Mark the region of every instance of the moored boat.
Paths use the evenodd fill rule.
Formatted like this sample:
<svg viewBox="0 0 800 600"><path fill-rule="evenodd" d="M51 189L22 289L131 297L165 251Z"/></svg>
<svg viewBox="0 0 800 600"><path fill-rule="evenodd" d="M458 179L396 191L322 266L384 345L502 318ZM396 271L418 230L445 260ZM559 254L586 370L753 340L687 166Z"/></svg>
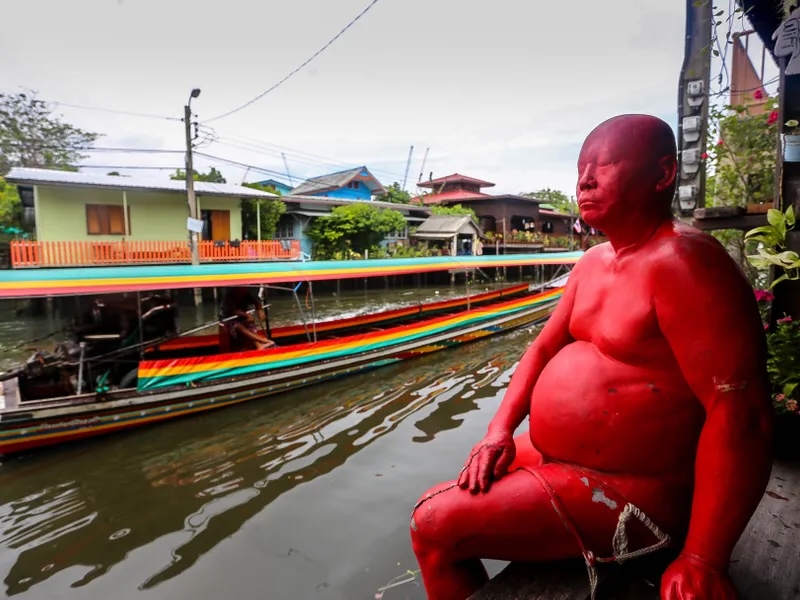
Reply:
<svg viewBox="0 0 800 600"><path fill-rule="evenodd" d="M369 370L529 325L548 318L564 290L558 283L541 289L525 284L485 293L346 319L312 323L313 337L307 324L274 329L269 336L281 343L277 347L222 353L216 336L183 337L174 333L167 340L147 329L147 315L161 317L161 327L167 326L172 305L168 298L143 311L140 292L191 287L212 287L316 280L526 264L573 264L581 253L489 257L445 257L407 261L346 261L351 264L320 263L238 265L214 278L213 267L107 268L77 273L78 269L15 271L0 274L0 298L120 292L137 292L140 317L127 325L126 336L129 343L138 335L140 342L87 358L84 342L78 355L74 347L62 350L56 361L33 361L0 377L0 454L6 455L159 422L243 402ZM96 364L117 365L120 351L135 367L122 378L110 368L92 368ZM41 380L48 371L44 388L34 385L37 374ZM109 336L119 345L119 335L102 333L94 335Z"/></svg>

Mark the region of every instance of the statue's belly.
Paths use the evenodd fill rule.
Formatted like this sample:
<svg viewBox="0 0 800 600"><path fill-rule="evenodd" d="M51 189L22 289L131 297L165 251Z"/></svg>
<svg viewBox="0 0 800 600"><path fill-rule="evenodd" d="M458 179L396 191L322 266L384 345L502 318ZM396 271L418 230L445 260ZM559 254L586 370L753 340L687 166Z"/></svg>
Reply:
<svg viewBox="0 0 800 600"><path fill-rule="evenodd" d="M628 365L603 355L592 343L574 342L561 350L545 367L533 391L530 410L530 433L533 444L544 456L601 470L634 473L680 473L692 469L698 436L704 417L703 409L683 379L676 366Z"/></svg>

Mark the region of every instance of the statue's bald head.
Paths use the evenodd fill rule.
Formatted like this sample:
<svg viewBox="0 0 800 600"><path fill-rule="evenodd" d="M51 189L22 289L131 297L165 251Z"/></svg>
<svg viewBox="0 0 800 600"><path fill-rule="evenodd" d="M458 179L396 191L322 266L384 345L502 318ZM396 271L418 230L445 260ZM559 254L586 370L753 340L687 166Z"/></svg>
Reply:
<svg viewBox="0 0 800 600"><path fill-rule="evenodd" d="M585 144L594 138L601 137L606 138L623 156L637 156L647 162L657 162L663 157L671 157L677 159L677 149L675 136L671 127L663 120L651 115L641 114L626 114L610 118L599 125L588 135Z"/></svg>
<svg viewBox="0 0 800 600"><path fill-rule="evenodd" d="M670 126L658 117L641 114L627 114L608 119L593 129L584 142L578 162L579 177L578 188L578 202L586 205L585 220L592 225L601 228L607 225L609 220L634 216L634 213L650 213L666 217L671 215L671 203L675 187L677 171L677 150L675 136Z"/></svg>

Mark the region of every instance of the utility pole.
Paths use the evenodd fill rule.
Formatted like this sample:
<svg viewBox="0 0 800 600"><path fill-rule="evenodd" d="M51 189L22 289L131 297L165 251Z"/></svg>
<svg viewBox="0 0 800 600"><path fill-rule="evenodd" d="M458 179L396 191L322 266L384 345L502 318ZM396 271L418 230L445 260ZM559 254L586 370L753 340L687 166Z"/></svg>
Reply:
<svg viewBox="0 0 800 600"><path fill-rule="evenodd" d="M709 90L712 47L713 10L711 1L686 0L686 22L684 60L680 75L678 91L678 184L673 204L674 211L683 218L691 219L695 209L705 207L706 169L702 156L705 151L708 132Z"/></svg>
<svg viewBox="0 0 800 600"><path fill-rule="evenodd" d="M191 127L191 102L192 98L197 98L200 94L200 89L194 88L191 93L188 102L184 108L185 139L186 147L186 183L187 199L190 219L199 220L196 197L194 189L193 170L193 162L192 151L193 149ZM190 229L190 245L191 249L192 265L196 266L199 265L199 235L197 231Z"/></svg>

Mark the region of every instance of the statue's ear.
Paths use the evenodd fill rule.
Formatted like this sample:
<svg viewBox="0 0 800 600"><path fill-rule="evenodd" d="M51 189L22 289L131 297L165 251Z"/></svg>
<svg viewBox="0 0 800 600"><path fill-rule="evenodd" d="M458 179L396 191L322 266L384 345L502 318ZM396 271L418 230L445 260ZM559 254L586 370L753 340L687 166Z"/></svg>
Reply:
<svg viewBox="0 0 800 600"><path fill-rule="evenodd" d="M658 160L658 178L656 188L659 192L667 190L673 186L677 175L678 164L677 163L677 157L672 155L667 155Z"/></svg>

